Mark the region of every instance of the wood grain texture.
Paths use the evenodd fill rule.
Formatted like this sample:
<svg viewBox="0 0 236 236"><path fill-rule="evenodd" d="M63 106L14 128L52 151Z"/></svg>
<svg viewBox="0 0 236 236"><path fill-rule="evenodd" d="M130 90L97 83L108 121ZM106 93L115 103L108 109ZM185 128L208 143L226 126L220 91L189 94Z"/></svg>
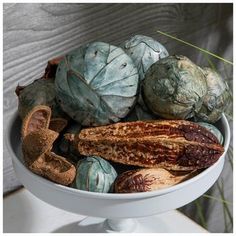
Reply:
<svg viewBox="0 0 236 236"><path fill-rule="evenodd" d="M153 37L165 45L170 54L184 54L200 65L208 65L206 58L203 54L195 50L161 35L156 32L158 30L174 35L219 55L231 61L233 56L232 43L232 4L156 4L142 4L138 3L128 4L68 4L56 3L52 4L28 3L26 4L20 3L3 4L3 48L4 102L4 135L9 121L16 109L17 105L17 99L14 93L15 88L18 84L25 85L40 77L43 73L48 60L57 56L62 55L79 46L85 43L93 41L103 41L118 45L131 36L137 34L143 34ZM17 188L20 184L15 177L11 163L11 158L8 153L6 146L4 146L4 191L5 193ZM232 196L232 181L226 181L227 197ZM217 60L212 59L220 71L224 72L224 65ZM227 67L226 72L232 76L232 67ZM218 221L213 224L218 224L217 229L223 228L222 224ZM223 176L227 174L227 169L223 172Z"/></svg>

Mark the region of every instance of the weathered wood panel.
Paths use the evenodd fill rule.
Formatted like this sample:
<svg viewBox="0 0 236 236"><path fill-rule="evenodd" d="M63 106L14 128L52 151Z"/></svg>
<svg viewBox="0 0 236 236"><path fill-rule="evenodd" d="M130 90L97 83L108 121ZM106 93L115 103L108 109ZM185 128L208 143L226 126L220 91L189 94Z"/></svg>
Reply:
<svg viewBox="0 0 236 236"><path fill-rule="evenodd" d="M232 4L142 4L138 3L128 4L47 4L32 3L28 4L16 3L11 4L4 4L3 19L3 46L4 52L3 56L4 82L4 134L9 120L15 110L17 105L17 100L13 90L18 84L23 85L27 84L38 78L42 75L47 62L51 58L61 55L85 43L93 41L104 41L117 45L131 36L137 34L142 34L154 37L166 46L170 54L184 54L200 65L208 65L207 61L204 55L193 49L160 35L155 31L160 30L169 33L222 56L232 61ZM4 145L4 191L5 193L18 187L20 184L15 177L12 167L10 157ZM232 181L228 181L225 187L228 198L232 196ZM223 64L216 60L213 60L221 71L224 69ZM227 72L232 76L232 67L227 67ZM219 223L219 228L223 226Z"/></svg>

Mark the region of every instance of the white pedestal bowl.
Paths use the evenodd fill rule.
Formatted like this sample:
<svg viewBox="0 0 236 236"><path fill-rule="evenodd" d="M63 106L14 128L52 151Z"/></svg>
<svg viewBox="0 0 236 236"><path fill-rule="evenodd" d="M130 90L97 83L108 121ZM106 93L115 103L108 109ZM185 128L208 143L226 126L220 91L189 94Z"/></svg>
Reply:
<svg viewBox="0 0 236 236"><path fill-rule="evenodd" d="M145 224L149 224L149 232L154 232L158 226L158 222L153 223L151 216L181 207L194 200L206 192L215 182L218 178L222 170L224 163L224 157L228 149L230 138L230 129L225 115L218 121L216 125L220 130L224 137L224 153L215 164L205 170L196 176L190 179L172 187L160 190L149 192L124 194L102 193L97 193L79 190L63 186L52 182L33 173L24 166L21 151L21 141L20 132L21 122L19 118L15 115L10 123L6 141L8 146L9 152L12 157L13 165L17 176L21 182L29 191L42 200L56 207L75 213L88 216L105 218L109 220L102 220L95 218L88 218L75 227L71 228L71 232L139 232L138 227L139 222L138 217L150 217ZM138 218L134 220L131 218Z"/></svg>

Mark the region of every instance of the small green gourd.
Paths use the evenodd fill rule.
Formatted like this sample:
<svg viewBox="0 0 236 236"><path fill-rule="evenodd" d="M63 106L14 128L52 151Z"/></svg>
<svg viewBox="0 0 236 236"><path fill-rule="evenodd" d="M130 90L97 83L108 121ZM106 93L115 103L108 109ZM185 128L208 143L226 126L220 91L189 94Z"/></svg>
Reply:
<svg viewBox="0 0 236 236"><path fill-rule="evenodd" d="M201 69L189 59L184 56L170 56L159 60L150 67L145 76L143 83L143 98L148 108L155 114L167 119L187 119L192 117L201 109L203 102L203 97L207 94L207 89L205 77Z"/></svg>
<svg viewBox="0 0 236 236"><path fill-rule="evenodd" d="M24 119L24 118L35 106L40 105L44 105L49 106L52 110L52 117L65 117L65 114L60 107L56 100L56 97L54 81L53 79L39 79L34 81L30 84L26 86L21 88L18 94L18 111L21 118Z"/></svg>
<svg viewBox="0 0 236 236"><path fill-rule="evenodd" d="M205 67L207 68L203 68L203 73L204 73L206 77L207 87L207 94L205 95L201 109L198 111L196 115L198 119L207 122L211 123L215 123L217 121L221 118L222 114L227 108L228 105L230 104L231 98L230 90L226 81L223 80L219 73L218 74L215 70Z"/></svg>
<svg viewBox="0 0 236 236"><path fill-rule="evenodd" d="M106 193L110 191L117 176L117 172L115 170L108 161L107 161L100 157L95 156L91 156L83 159L78 162L77 167L77 172L74 185L77 189L94 192Z"/></svg>

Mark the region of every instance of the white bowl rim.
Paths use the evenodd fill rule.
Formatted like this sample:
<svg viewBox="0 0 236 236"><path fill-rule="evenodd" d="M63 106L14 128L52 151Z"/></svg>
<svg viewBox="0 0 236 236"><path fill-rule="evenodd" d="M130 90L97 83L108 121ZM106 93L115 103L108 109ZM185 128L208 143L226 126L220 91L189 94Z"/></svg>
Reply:
<svg viewBox="0 0 236 236"><path fill-rule="evenodd" d="M89 198L116 200L116 199L123 200L141 199L154 197L167 194L182 188L197 181L201 178L205 176L215 168L222 160L222 158L226 153L228 149L230 141L230 128L225 114L222 114L221 120L225 126L224 148L224 152L217 162L196 176L192 178L173 186L166 188L152 191L148 192L130 193L103 193L91 192L77 189L70 187L65 186L55 183L40 176L35 174L26 167L17 157L13 151L11 146L10 135L11 128L18 115L15 111L15 113L11 119L7 128L8 136L5 140L8 150L12 157L12 158L22 170L26 171L28 175L29 175L36 181L58 191L67 192L65 193L79 195L80 197Z"/></svg>

